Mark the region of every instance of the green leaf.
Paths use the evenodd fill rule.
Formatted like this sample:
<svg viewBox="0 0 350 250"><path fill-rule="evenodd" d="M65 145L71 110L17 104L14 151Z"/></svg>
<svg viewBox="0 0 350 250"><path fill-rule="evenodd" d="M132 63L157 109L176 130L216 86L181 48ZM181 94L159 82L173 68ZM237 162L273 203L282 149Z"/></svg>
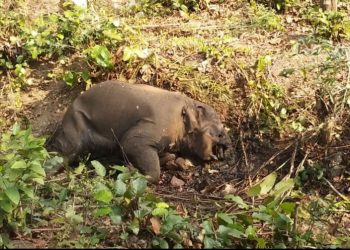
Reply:
<svg viewBox="0 0 350 250"><path fill-rule="evenodd" d="M168 210L164 208L156 208L152 211L152 215L157 216L164 216L168 214Z"/></svg>
<svg viewBox="0 0 350 250"><path fill-rule="evenodd" d="M63 79L65 83L69 86L73 86L77 81L77 74L75 72L71 71L66 71L63 75Z"/></svg>
<svg viewBox="0 0 350 250"><path fill-rule="evenodd" d="M275 197L278 197L287 191L292 189L293 188L295 183L294 179L290 178L290 179L280 181L280 182L276 184L272 193Z"/></svg>
<svg viewBox="0 0 350 250"><path fill-rule="evenodd" d="M12 133L13 135L17 135L21 129L20 124L16 122L15 123L12 128Z"/></svg>
<svg viewBox="0 0 350 250"><path fill-rule="evenodd" d="M218 229L218 233L220 236L221 237L225 239L228 239L229 236L236 238L237 238L241 239L244 235L245 234L236 229L224 226L225 225L220 225Z"/></svg>
<svg viewBox="0 0 350 250"><path fill-rule="evenodd" d="M287 214L292 214L293 210L294 212L295 206L296 204L293 202L283 202L280 206L283 211Z"/></svg>
<svg viewBox="0 0 350 250"><path fill-rule="evenodd" d="M128 168L124 166L120 166L117 165L113 166L112 166L109 168L117 170L123 173L128 171Z"/></svg>
<svg viewBox="0 0 350 250"><path fill-rule="evenodd" d="M233 222L232 218L227 214L225 213L219 213L218 212L217 217L223 221L228 224L232 224Z"/></svg>
<svg viewBox="0 0 350 250"><path fill-rule="evenodd" d="M11 165L11 169L23 169L27 168L27 165L25 161L24 160L20 160L15 162Z"/></svg>
<svg viewBox="0 0 350 250"><path fill-rule="evenodd" d="M115 181L115 187L114 185L116 195L121 196L123 196L125 193L127 189L127 187L125 183L121 180L119 180L119 179Z"/></svg>
<svg viewBox="0 0 350 250"><path fill-rule="evenodd" d="M206 235L211 235L215 233L213 231L212 228L213 227L211 222L207 220L203 222L202 225L204 229Z"/></svg>
<svg viewBox="0 0 350 250"><path fill-rule="evenodd" d="M90 80L90 75L88 71L86 70L84 70L81 74L82 79L86 82Z"/></svg>
<svg viewBox="0 0 350 250"><path fill-rule="evenodd" d="M268 175L268 176L264 178L264 180L260 185L261 189L260 194L261 195L267 194L272 188L275 183L277 177L277 173L276 172L272 172L272 173Z"/></svg>
<svg viewBox="0 0 350 250"><path fill-rule="evenodd" d="M109 207L104 207L97 209L97 211L95 212L95 216L98 217L106 215L107 215L113 210Z"/></svg>
<svg viewBox="0 0 350 250"><path fill-rule="evenodd" d="M113 207L112 211L109 215L111 219L112 223L117 224L121 224L122 222L122 212L120 208L118 207Z"/></svg>
<svg viewBox="0 0 350 250"><path fill-rule="evenodd" d="M144 193L147 186L147 182L146 179L142 178L138 178L134 180L133 179L131 183L132 185L132 189L136 196L140 196Z"/></svg>
<svg viewBox="0 0 350 250"><path fill-rule="evenodd" d="M17 187L13 186L11 187L10 187L6 189L5 188L5 193L10 200L16 205L18 205L20 199L20 195L18 190Z"/></svg>
<svg viewBox="0 0 350 250"><path fill-rule="evenodd" d="M163 202L158 202L156 205L157 208L169 208L169 205L167 203Z"/></svg>
<svg viewBox="0 0 350 250"><path fill-rule="evenodd" d="M13 207L12 203L8 202L10 201L4 200L0 200L0 206L2 210L3 210L7 213L11 213L12 209L13 211Z"/></svg>
<svg viewBox="0 0 350 250"><path fill-rule="evenodd" d="M104 166L99 162L94 160L95 161L91 161L91 163L94 167L96 172L99 176L104 177L106 174L106 170Z"/></svg>
<svg viewBox="0 0 350 250"><path fill-rule="evenodd" d="M271 215L261 212L257 212L259 213L253 213L253 218L256 219L263 220L261 221L271 222L271 217L272 219Z"/></svg>
<svg viewBox="0 0 350 250"><path fill-rule="evenodd" d="M260 249L265 249L266 247L266 241L262 238L258 238L256 239L257 243L256 247Z"/></svg>
<svg viewBox="0 0 350 250"><path fill-rule="evenodd" d="M43 178L36 177L36 178L31 179L39 184L44 185L44 179Z"/></svg>
<svg viewBox="0 0 350 250"><path fill-rule="evenodd" d="M229 194L225 196L225 199L230 200L236 203L237 203L238 207L244 209L248 209L249 207L243 200L241 197L230 194Z"/></svg>
<svg viewBox="0 0 350 250"><path fill-rule="evenodd" d="M31 169L32 171L44 177L46 176L46 175L45 171L41 165L38 161L33 161L30 163Z"/></svg>
<svg viewBox="0 0 350 250"><path fill-rule="evenodd" d="M213 238L206 236L205 235L203 241L204 245L204 249L210 249L221 248L222 246L219 241L213 239Z"/></svg>
<svg viewBox="0 0 350 250"><path fill-rule="evenodd" d="M138 234L140 229L139 222L135 217L132 222L129 224L128 228L136 235Z"/></svg>
<svg viewBox="0 0 350 250"><path fill-rule="evenodd" d="M256 196L260 194L261 190L260 184L256 185L252 187L248 190L247 195L250 197Z"/></svg>
<svg viewBox="0 0 350 250"><path fill-rule="evenodd" d="M113 198L113 196L112 192L108 189L104 189L97 191L95 194L95 199L98 201L105 202L103 203L109 204Z"/></svg>
<svg viewBox="0 0 350 250"><path fill-rule="evenodd" d="M34 189L33 187L23 186L24 187L20 187L20 191L21 189L29 198L33 199L34 197Z"/></svg>

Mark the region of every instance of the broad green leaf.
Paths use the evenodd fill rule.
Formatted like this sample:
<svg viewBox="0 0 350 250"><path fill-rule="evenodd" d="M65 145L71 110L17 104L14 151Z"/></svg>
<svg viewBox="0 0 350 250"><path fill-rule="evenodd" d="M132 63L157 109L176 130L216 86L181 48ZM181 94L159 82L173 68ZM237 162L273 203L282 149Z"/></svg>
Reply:
<svg viewBox="0 0 350 250"><path fill-rule="evenodd" d="M69 86L73 86L77 81L77 74L75 72L71 71L66 71L63 75L63 79L65 83Z"/></svg>
<svg viewBox="0 0 350 250"><path fill-rule="evenodd" d="M248 190L247 194L249 197L258 196L260 194L261 190L260 184L256 185L252 187Z"/></svg>
<svg viewBox="0 0 350 250"><path fill-rule="evenodd" d="M249 238L255 238L256 236L256 230L254 226L250 225L246 228L245 233Z"/></svg>
<svg viewBox="0 0 350 250"><path fill-rule="evenodd" d="M35 178L31 179L39 184L44 185L44 179L39 177L37 177Z"/></svg>
<svg viewBox="0 0 350 250"><path fill-rule="evenodd" d="M34 188L32 187L26 186L22 186L24 187L20 187L20 191L21 189L29 198L33 199L34 197Z"/></svg>
<svg viewBox="0 0 350 250"><path fill-rule="evenodd" d="M22 177L23 179L24 174L23 176L23 172L26 170L20 169L11 169L8 173L8 179L10 182L14 182L20 177Z"/></svg>
<svg viewBox="0 0 350 250"><path fill-rule="evenodd" d="M139 232L140 228L139 222L135 217L132 222L131 222L128 227L136 236Z"/></svg>
<svg viewBox="0 0 350 250"><path fill-rule="evenodd" d="M128 171L128 168L124 166L120 166L117 165L113 166L112 166L109 168L117 170L123 173Z"/></svg>
<svg viewBox="0 0 350 250"><path fill-rule="evenodd" d="M126 184L122 181L118 179L118 180L115 181L115 187L114 185L116 195L121 196L123 196L125 193L127 189L127 188Z"/></svg>
<svg viewBox="0 0 350 250"><path fill-rule="evenodd" d="M266 177L265 177L263 181L260 185L261 189L260 194L261 195L267 194L272 188L275 183L277 177L277 173L275 172L273 172Z"/></svg>
<svg viewBox="0 0 350 250"><path fill-rule="evenodd" d="M204 229L206 235L210 235L215 233L213 231L212 228L213 227L211 222L207 220L203 222L202 225Z"/></svg>
<svg viewBox="0 0 350 250"><path fill-rule="evenodd" d="M23 169L27 168L27 165L25 161L24 160L20 160L15 162L14 162L11 167L13 169Z"/></svg>
<svg viewBox="0 0 350 250"><path fill-rule="evenodd" d="M95 194L95 199L98 201L105 202L103 203L109 204L112 199L113 199L113 195L111 191L108 189L104 189L97 191Z"/></svg>
<svg viewBox="0 0 350 250"><path fill-rule="evenodd" d="M10 200L16 205L18 205L20 199L20 195L18 190L17 187L13 186L11 187L7 187L9 188L5 189L5 193Z"/></svg>
<svg viewBox="0 0 350 250"><path fill-rule="evenodd" d="M18 124L16 121L12 128L12 133L13 135L17 135L20 130L21 130L19 122Z"/></svg>
<svg viewBox="0 0 350 250"><path fill-rule="evenodd" d="M94 167L96 172L99 176L104 177L106 174L106 170L104 166L99 162L94 160L95 161L91 161L91 163Z"/></svg>
<svg viewBox="0 0 350 250"><path fill-rule="evenodd" d="M95 212L95 216L98 217L106 215L107 215L113 210L109 207L104 207L97 209L97 211Z"/></svg>
<svg viewBox="0 0 350 250"><path fill-rule="evenodd" d="M227 214L225 213L218 213L217 216L219 218L223 221L228 224L232 224L233 222L232 218Z"/></svg>
<svg viewBox="0 0 350 250"><path fill-rule="evenodd" d="M131 185L132 183L132 188L133 190L136 195L136 196L140 196L144 193L147 186L147 181L143 178L138 178L133 180L132 179Z"/></svg>
<svg viewBox="0 0 350 250"><path fill-rule="evenodd" d="M271 222L271 215L265 213L259 212L257 213L253 213L253 218L256 219L263 220L261 221Z"/></svg>
<svg viewBox="0 0 350 250"><path fill-rule="evenodd" d="M44 177L46 176L46 175L45 171L41 165L38 161L34 161L30 163L31 169L31 170L40 175Z"/></svg>
<svg viewBox="0 0 350 250"><path fill-rule="evenodd" d="M13 209L13 207L12 203L7 200L0 200L0 208L6 212L6 213L10 213Z"/></svg>
<svg viewBox="0 0 350 250"><path fill-rule="evenodd" d="M168 214L169 213L167 209L163 208L156 208L152 211L152 215L157 216L164 216Z"/></svg>
<svg viewBox="0 0 350 250"><path fill-rule="evenodd" d="M242 238L244 235L245 234L240 231L239 230L224 226L225 225L220 225L217 232L221 238L227 239L229 235L230 236L236 238Z"/></svg>
<svg viewBox="0 0 350 250"><path fill-rule="evenodd" d="M120 224L122 221L122 210L118 207L113 207L112 211L109 215L111 219L112 223L116 224Z"/></svg>
<svg viewBox="0 0 350 250"><path fill-rule="evenodd" d="M275 197L279 197L281 195L285 192L291 190L294 186L295 182L294 179L290 178L290 179L280 181L280 182L276 184L272 193Z"/></svg>
<svg viewBox="0 0 350 250"><path fill-rule="evenodd" d="M163 202L158 202L156 205L157 208L169 208L169 205L167 203Z"/></svg>
<svg viewBox="0 0 350 250"><path fill-rule="evenodd" d="M222 246L220 242L216 240L213 239L213 238L206 236L205 235L203 241L204 245L204 249L210 249L221 248Z"/></svg>
<svg viewBox="0 0 350 250"><path fill-rule="evenodd" d="M85 70L81 72L81 76L82 78L86 83L89 79L90 81L90 75L88 71L86 70Z"/></svg>
<svg viewBox="0 0 350 250"><path fill-rule="evenodd" d="M283 202L280 206L286 214L290 214L294 211L295 207L295 203L293 202Z"/></svg>
<svg viewBox="0 0 350 250"><path fill-rule="evenodd" d="M118 179L124 181L125 181L129 180L131 176L130 172L124 172L126 173L122 173L118 174L117 180Z"/></svg>
<svg viewBox="0 0 350 250"><path fill-rule="evenodd" d="M233 201L233 202L237 203L238 207L239 207L243 209L248 209L249 207L243 200L241 197L230 194L229 194L225 196L225 199Z"/></svg>

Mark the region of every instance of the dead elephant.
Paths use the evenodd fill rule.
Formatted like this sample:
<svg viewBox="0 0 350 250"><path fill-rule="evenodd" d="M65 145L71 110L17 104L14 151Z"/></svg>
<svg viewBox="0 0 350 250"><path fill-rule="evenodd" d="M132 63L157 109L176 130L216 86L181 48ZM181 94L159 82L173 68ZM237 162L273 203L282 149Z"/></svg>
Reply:
<svg viewBox="0 0 350 250"><path fill-rule="evenodd" d="M66 157L70 163L77 161L78 157L91 153L96 155L103 154L115 154L119 159L123 159L138 169L144 174L150 176L152 182L158 182L160 177L160 170L159 155L166 152L179 152L186 155L194 155L205 161L224 157L222 152L232 143L214 109L203 103L194 100L181 93L169 91L142 84L131 84L114 81L107 81L96 85L76 98L65 114L61 124L47 143L47 150L57 151Z"/></svg>

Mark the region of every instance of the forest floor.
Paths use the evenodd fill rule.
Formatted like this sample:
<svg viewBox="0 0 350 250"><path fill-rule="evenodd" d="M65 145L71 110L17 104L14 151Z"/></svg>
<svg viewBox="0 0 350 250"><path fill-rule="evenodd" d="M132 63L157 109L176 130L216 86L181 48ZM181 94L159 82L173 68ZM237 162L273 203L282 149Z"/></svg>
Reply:
<svg viewBox="0 0 350 250"><path fill-rule="evenodd" d="M305 194L299 203L307 203L332 194L336 200L343 200L339 194L349 197L350 191L350 133L348 116L331 129L332 136L331 142L322 143L322 134L309 139L306 127L315 127L321 123L317 108L317 91L319 87L319 73L315 68L327 59L327 53L308 53L317 49L320 45L304 43L312 32L312 28L302 23L299 10L293 8L279 17L284 29L264 29L251 12L249 5L243 1L233 1L226 3L211 0L203 10L185 18L177 13L166 17L145 15L129 16L121 16L120 20L139 31L144 43L156 54L161 55L159 68L150 70L150 75L144 73L147 68L127 70L117 70L111 73L96 77L92 83L108 79L121 79L132 83L136 82L184 92L194 98L212 105L219 113L228 130L233 142L228 160L202 164L189 161L185 170L170 164L162 169L162 182L158 185L151 185L155 194L179 208L191 214L202 213L229 212L233 209L224 205L224 195L235 194L247 199L246 191L275 169L280 178L291 173L296 178L295 170L317 162L324 165L324 175L327 182L309 179L304 184L303 190ZM47 60L30 64L29 83L21 92L6 91L2 95L0 117L3 131L19 120L26 124L31 124L33 133L38 136L49 136L60 121L65 111L77 95L85 90L85 85L79 84L69 87L61 78L49 78L48 74L71 70L83 69L90 66L81 60L81 55L72 55L77 60L71 60L69 65ZM254 91L248 85L250 77L258 78L254 71L259 56L267 57L265 70L266 80L279 86L284 98L284 103L291 114L285 120L281 114L277 128L266 132L262 126L255 126L259 121L252 118L265 104L251 101L250 94L255 91L269 95L267 100L273 102L279 99L270 91L258 86ZM331 239L339 235L350 236L350 217L348 213L328 217L329 221L324 223L315 229L323 237ZM57 238L55 229L47 225L47 230L38 231L30 238L18 235L17 238L35 247L55 247ZM144 241L130 236L128 247L148 247L146 234ZM44 1L36 1L34 6L41 6L36 13L54 11L55 7ZM305 121L303 133L297 133L289 127L299 122L301 115ZM213 55L207 60L203 54L195 51L194 47L203 46L202 40L206 42L207 53ZM185 70L200 71L201 75L180 72ZM209 85L214 80L223 84L219 87ZM345 80L347 72L340 72L340 78ZM335 46L346 47L350 44L343 42ZM118 7L125 7L126 3L120 1ZM111 8L109 15L119 12ZM7 81L6 76L2 75L2 83ZM282 74L288 70L292 70L290 74ZM200 86L202 80L207 87ZM29 4L28 9L35 8ZM298 227L303 228L302 222Z"/></svg>

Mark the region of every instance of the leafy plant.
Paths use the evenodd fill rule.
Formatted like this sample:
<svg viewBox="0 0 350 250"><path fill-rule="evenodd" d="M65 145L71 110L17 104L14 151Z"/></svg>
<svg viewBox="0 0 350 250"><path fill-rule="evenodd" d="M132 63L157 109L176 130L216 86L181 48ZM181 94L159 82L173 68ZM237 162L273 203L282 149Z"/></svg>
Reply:
<svg viewBox="0 0 350 250"><path fill-rule="evenodd" d="M31 133L31 128L24 130L21 129L19 124L16 123L13 127L11 132L6 133L2 135L0 146L0 224L3 232L14 230L26 227L27 216L31 214L30 204L34 202L37 198L35 190L37 185L44 185L45 175L44 165L49 155L43 146L45 141L45 138L35 138ZM5 235L1 235L3 243Z"/></svg>
<svg viewBox="0 0 350 250"><path fill-rule="evenodd" d="M173 11L179 11L180 13L181 14L186 16L191 12L199 10L199 1L197 0L172 0L168 1L164 0L138 0L134 6L132 7L132 11L137 12L142 12L151 15L159 14L164 15L169 14Z"/></svg>
<svg viewBox="0 0 350 250"><path fill-rule="evenodd" d="M254 25L255 24L259 27L265 29L269 31L280 30L284 30L284 28L282 24L282 20L280 16L276 15L273 10L268 10L267 8L260 4L258 4L253 1L250 6L250 10L252 17Z"/></svg>
<svg viewBox="0 0 350 250"><path fill-rule="evenodd" d="M337 11L322 11L320 8L316 11L310 8L306 10L304 15L306 20L310 23L313 29L315 35L319 37L339 41L345 39L350 39L350 21L347 14L343 12Z"/></svg>
<svg viewBox="0 0 350 250"><path fill-rule="evenodd" d="M100 45L96 45L93 47L89 48L84 51L84 53L86 53L89 59L94 61L97 65L103 68L109 68L113 67L113 64L110 52L109 51L106 46Z"/></svg>
<svg viewBox="0 0 350 250"><path fill-rule="evenodd" d="M256 62L254 75L248 81L248 86L251 90L250 97L250 106L249 111L255 116L258 121L258 125L261 126L260 130L264 133L275 130L279 131L282 127L282 122L287 116L287 109L284 103L283 94L283 89L277 84L269 81L266 75L266 71L268 67L271 63L271 58L268 56L259 56Z"/></svg>

